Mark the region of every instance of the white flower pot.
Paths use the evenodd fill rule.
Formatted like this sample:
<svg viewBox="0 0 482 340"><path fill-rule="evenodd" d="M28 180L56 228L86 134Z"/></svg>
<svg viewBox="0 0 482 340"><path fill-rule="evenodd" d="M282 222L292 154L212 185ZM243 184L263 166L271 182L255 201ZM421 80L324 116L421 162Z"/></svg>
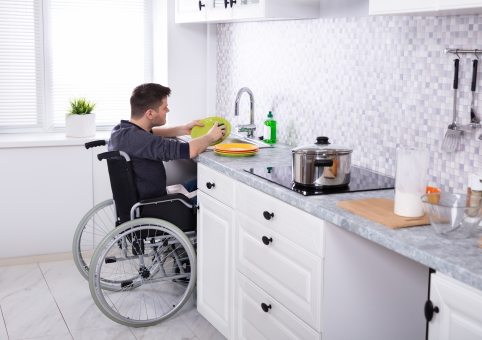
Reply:
<svg viewBox="0 0 482 340"><path fill-rule="evenodd" d="M95 114L93 112L92 114L80 115L71 115L66 118L66 136L71 137L86 137L95 136L96 132L95 118Z"/></svg>

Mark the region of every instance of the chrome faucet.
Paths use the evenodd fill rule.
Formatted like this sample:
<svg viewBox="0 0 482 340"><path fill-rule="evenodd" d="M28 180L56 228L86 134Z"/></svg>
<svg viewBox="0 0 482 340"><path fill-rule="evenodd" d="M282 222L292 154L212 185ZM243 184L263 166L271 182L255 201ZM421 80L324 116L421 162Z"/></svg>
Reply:
<svg viewBox="0 0 482 340"><path fill-rule="evenodd" d="M254 96L252 92L249 88L245 87L242 87L238 92L235 102L235 116L239 116L239 102L241 97L244 92L248 92L250 99L250 124L242 124L236 125L236 131L239 132L247 132L247 137L250 138L254 138L254 131L256 130L256 126L254 123Z"/></svg>

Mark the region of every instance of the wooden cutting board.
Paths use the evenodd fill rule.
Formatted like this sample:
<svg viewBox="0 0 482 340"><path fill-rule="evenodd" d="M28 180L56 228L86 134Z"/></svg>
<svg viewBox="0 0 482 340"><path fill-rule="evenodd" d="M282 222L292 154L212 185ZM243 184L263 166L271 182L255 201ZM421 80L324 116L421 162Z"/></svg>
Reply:
<svg viewBox="0 0 482 340"><path fill-rule="evenodd" d="M394 206L394 200L383 198L371 198L369 199L351 200L338 202L337 205L342 208L366 218L392 228L397 228L417 226L430 224L430 221L426 215L422 217L415 218L403 217L393 214Z"/></svg>

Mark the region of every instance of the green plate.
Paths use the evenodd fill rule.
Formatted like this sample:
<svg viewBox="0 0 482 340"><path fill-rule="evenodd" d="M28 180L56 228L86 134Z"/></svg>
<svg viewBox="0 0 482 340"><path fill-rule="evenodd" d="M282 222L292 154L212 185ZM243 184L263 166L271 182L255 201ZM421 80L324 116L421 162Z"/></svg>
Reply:
<svg viewBox="0 0 482 340"><path fill-rule="evenodd" d="M217 154L222 156L233 157L243 157L252 156L258 152L247 153L232 154L228 153L222 153L215 151L213 151Z"/></svg>
<svg viewBox="0 0 482 340"><path fill-rule="evenodd" d="M221 126L223 123L226 127L226 133L223 139L220 140L210 144L210 146L212 146L218 144L222 142L228 138L231 132L231 124L226 119L219 117L210 117L200 120L201 123L205 125L204 127L196 126L192 128L191 134L191 138L197 138L203 136L209 132L209 131L215 123L217 120Z"/></svg>

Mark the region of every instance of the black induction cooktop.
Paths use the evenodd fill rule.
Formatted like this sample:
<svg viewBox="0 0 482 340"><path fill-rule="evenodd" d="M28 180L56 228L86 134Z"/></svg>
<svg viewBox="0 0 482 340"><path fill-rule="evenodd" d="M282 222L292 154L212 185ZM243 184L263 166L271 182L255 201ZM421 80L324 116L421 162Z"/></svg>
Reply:
<svg viewBox="0 0 482 340"><path fill-rule="evenodd" d="M332 188L326 188L318 189L297 185L292 182L292 166L279 166L277 167L271 167L242 169L245 171L292 190L306 196L315 195L322 195L366 191L393 189L395 185L395 178L384 175L362 168L352 166L351 171L351 178L350 182L347 186Z"/></svg>

